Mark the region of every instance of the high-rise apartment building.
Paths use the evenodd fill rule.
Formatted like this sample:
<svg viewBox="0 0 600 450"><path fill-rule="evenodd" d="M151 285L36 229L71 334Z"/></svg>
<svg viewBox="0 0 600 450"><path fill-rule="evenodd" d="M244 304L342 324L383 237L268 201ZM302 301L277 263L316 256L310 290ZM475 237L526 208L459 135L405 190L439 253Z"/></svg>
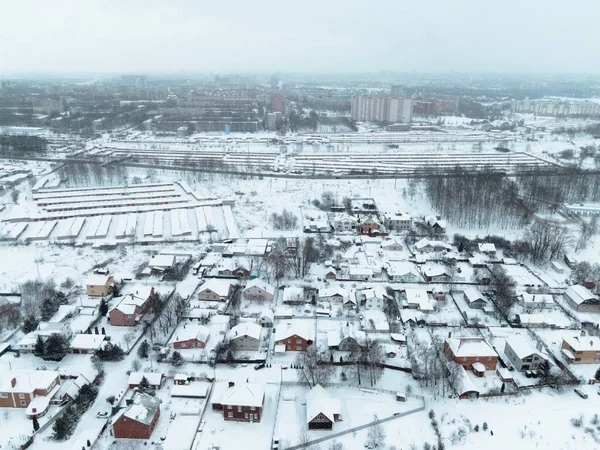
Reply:
<svg viewBox="0 0 600 450"><path fill-rule="evenodd" d="M413 100L409 97L375 96L353 96L351 104L351 116L353 120L358 121L389 123L406 123L411 122L412 118Z"/></svg>

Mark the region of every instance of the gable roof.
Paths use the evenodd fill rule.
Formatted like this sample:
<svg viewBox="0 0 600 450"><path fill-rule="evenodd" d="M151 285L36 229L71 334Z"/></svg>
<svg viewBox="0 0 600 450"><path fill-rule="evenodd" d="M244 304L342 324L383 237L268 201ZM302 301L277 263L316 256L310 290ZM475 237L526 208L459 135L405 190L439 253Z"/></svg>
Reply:
<svg viewBox="0 0 600 450"><path fill-rule="evenodd" d="M221 297L225 297L229 295L229 290L232 284L230 281L222 279L210 279L202 285L199 292L201 293L207 290L209 290Z"/></svg>
<svg viewBox="0 0 600 450"><path fill-rule="evenodd" d="M570 297L573 301L575 303L578 305L590 300L597 300L598 298L593 294L585 287L581 285L572 285L567 288L564 294Z"/></svg>
<svg viewBox="0 0 600 450"><path fill-rule="evenodd" d="M477 300L482 300L487 303L487 302L481 293L478 289L472 286L470 287L469 287L464 290L464 294L467 298L467 302L471 303Z"/></svg>
<svg viewBox="0 0 600 450"><path fill-rule="evenodd" d="M161 402L159 398L142 393L136 393L133 398L133 402L125 411L123 415L129 418L145 425L149 425L152 421L158 410Z"/></svg>
<svg viewBox="0 0 600 450"><path fill-rule="evenodd" d="M147 379L150 385L155 386L159 386L162 382L163 374L159 372L131 372L129 376L128 385L139 385L139 384L144 376Z"/></svg>
<svg viewBox="0 0 600 450"><path fill-rule="evenodd" d="M340 403L339 399L333 398L321 385L316 385L305 395L306 405L306 415L307 423L313 420L317 415L322 414L332 422L335 422L334 415L340 414Z"/></svg>
<svg viewBox="0 0 600 450"><path fill-rule="evenodd" d="M276 329L275 336L275 341L286 339L294 335L298 336L306 340L312 340L313 333L310 331L314 329L314 323L311 328L309 321L301 320L295 320L297 321L289 322L286 324L282 323L278 324Z"/></svg>
<svg viewBox="0 0 600 450"><path fill-rule="evenodd" d="M245 291L252 287L256 287L269 294L272 296L275 294L275 290L276 290L275 286L271 285L267 283L261 279L257 278L248 281L244 290Z"/></svg>
<svg viewBox="0 0 600 450"><path fill-rule="evenodd" d="M231 328L230 333L230 339L236 339L246 337L250 337L259 340L261 335L261 326L255 323L251 322L243 322Z"/></svg>
<svg viewBox="0 0 600 450"><path fill-rule="evenodd" d="M583 336L577 335L571 335L567 336L563 336L563 340L568 344L576 351L600 351L600 338L597 336L593 336L587 335Z"/></svg>
<svg viewBox="0 0 600 450"><path fill-rule="evenodd" d="M70 347L74 349L97 350L101 346L105 339L105 335L87 334L77 334L71 342Z"/></svg>
<svg viewBox="0 0 600 450"><path fill-rule="evenodd" d="M543 353L539 351L526 341L522 338L517 336L513 336L506 339L506 346L510 347L519 359L523 359L534 354L537 354L546 359L547 359Z"/></svg>
<svg viewBox="0 0 600 450"><path fill-rule="evenodd" d="M346 289L340 286L330 286L332 287L328 287L320 289L319 289L318 293L319 297L324 298L328 297L337 296L345 297L349 294L348 293Z"/></svg>
<svg viewBox="0 0 600 450"><path fill-rule="evenodd" d="M446 341L455 357L497 357L498 355L490 345L484 338L472 337L459 337L457 338L448 338Z"/></svg>
<svg viewBox="0 0 600 450"><path fill-rule="evenodd" d="M173 335L169 341L171 343L186 341L190 340L195 339L201 342L206 342L210 334L210 331L208 327L192 322L186 322L184 326L180 326Z"/></svg>
<svg viewBox="0 0 600 450"><path fill-rule="evenodd" d="M113 278L111 275L92 274L87 277L85 283L88 286L105 286L109 281L109 280Z"/></svg>
<svg viewBox="0 0 600 450"><path fill-rule="evenodd" d="M417 304L420 311L431 311L434 309L432 305L429 297L429 293L424 289L405 289L405 293L406 299L409 304Z"/></svg>

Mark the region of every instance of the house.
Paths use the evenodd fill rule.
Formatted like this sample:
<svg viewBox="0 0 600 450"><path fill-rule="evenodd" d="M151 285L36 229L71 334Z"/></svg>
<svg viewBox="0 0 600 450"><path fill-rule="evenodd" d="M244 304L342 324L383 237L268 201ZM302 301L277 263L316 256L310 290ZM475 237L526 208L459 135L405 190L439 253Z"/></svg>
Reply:
<svg viewBox="0 0 600 450"><path fill-rule="evenodd" d="M210 279L201 286L198 295L198 300L211 301L227 301L232 293L235 285L226 280L222 279Z"/></svg>
<svg viewBox="0 0 600 450"><path fill-rule="evenodd" d="M148 267L150 267L152 271L159 272L163 272L172 268L175 264L176 259L174 255L165 255L161 254L152 256L149 262Z"/></svg>
<svg viewBox="0 0 600 450"><path fill-rule="evenodd" d="M521 304L524 308L535 309L554 309L556 304L552 295L550 294L536 294L522 293L518 298Z"/></svg>
<svg viewBox="0 0 600 450"><path fill-rule="evenodd" d="M424 289L405 289L402 293L402 302L404 307L410 309L417 309L425 312L429 312L434 310L433 303L429 293Z"/></svg>
<svg viewBox="0 0 600 450"><path fill-rule="evenodd" d="M267 308L261 311L259 318L259 323L264 327L272 327L274 322L274 314L273 310Z"/></svg>
<svg viewBox="0 0 600 450"><path fill-rule="evenodd" d="M404 246L400 237L395 236L391 236L384 239L380 244L382 249L389 252L399 252L403 250Z"/></svg>
<svg viewBox="0 0 600 450"><path fill-rule="evenodd" d="M243 322L231 328L229 332L229 340L236 350L241 351L258 351L260 346L260 341L262 329L260 325L250 322Z"/></svg>
<svg viewBox="0 0 600 450"><path fill-rule="evenodd" d="M150 303L150 298L155 294L154 287L139 285L133 286L132 293L124 295L118 305L109 311L109 318L111 326L134 326L140 321L142 316L149 311Z"/></svg>
<svg viewBox="0 0 600 450"><path fill-rule="evenodd" d="M491 243L478 243L478 249L480 253L488 254L489 255L495 255L496 251L496 249L495 244Z"/></svg>
<svg viewBox="0 0 600 450"><path fill-rule="evenodd" d="M356 293L353 291L349 293L349 295L343 301L343 307L346 309L353 310L357 308Z"/></svg>
<svg viewBox="0 0 600 450"><path fill-rule="evenodd" d="M210 332L209 328L196 322L188 322L180 325L170 339L168 343L169 346L175 349L185 349L196 348L201 349L205 348L210 336Z"/></svg>
<svg viewBox="0 0 600 450"><path fill-rule="evenodd" d="M428 282L441 283L451 281L452 277L448 272L447 269L442 266L429 266L424 268L423 273L426 280Z"/></svg>
<svg viewBox="0 0 600 450"><path fill-rule="evenodd" d="M147 379L151 387L156 390L161 388L164 383L166 379L163 373L157 372L131 372L129 376L128 383L129 388L132 389L138 387L143 378Z"/></svg>
<svg viewBox="0 0 600 450"><path fill-rule="evenodd" d="M565 290L564 297L567 302L574 310L582 312L600 312L600 299L589 291L586 287L579 285L574 285L569 287Z"/></svg>
<svg viewBox="0 0 600 450"><path fill-rule="evenodd" d="M444 353L448 359L459 364L468 370L472 370L475 363L481 363L485 368L485 370L495 370L498 360L498 355L491 346L484 338L476 337L462 337L454 338L450 337L445 340Z"/></svg>
<svg viewBox="0 0 600 450"><path fill-rule="evenodd" d="M327 429L331 430L333 427L333 423L341 420L341 407L339 399L334 398L321 386L317 384L305 395L306 411L306 420L308 425L308 429Z"/></svg>
<svg viewBox="0 0 600 450"><path fill-rule="evenodd" d="M434 233L445 233L447 228L446 221L441 219L441 217L437 216L429 216L425 217L425 223L429 226Z"/></svg>
<svg viewBox="0 0 600 450"><path fill-rule="evenodd" d="M275 296L276 288L260 279L257 278L249 281L243 291L244 298L251 300L264 301L273 301Z"/></svg>
<svg viewBox="0 0 600 450"><path fill-rule="evenodd" d="M241 262L235 259L229 258L225 258L218 269L218 275L224 277L249 278L251 274L247 264Z"/></svg>
<svg viewBox="0 0 600 450"><path fill-rule="evenodd" d="M348 295L348 291L340 286L334 286L330 287L324 288L318 290L319 299L320 301L339 302L343 302Z"/></svg>
<svg viewBox="0 0 600 450"><path fill-rule="evenodd" d="M237 385L230 380L226 389L215 389L212 396L213 400L212 409L222 411L224 420L229 421L260 422L265 398L265 391L264 384L260 383L248 383Z"/></svg>
<svg viewBox="0 0 600 450"><path fill-rule="evenodd" d="M360 229L362 233L368 233L370 234L375 232L379 232L382 227L381 223L376 216L368 216L360 221Z"/></svg>
<svg viewBox="0 0 600 450"><path fill-rule="evenodd" d="M351 212L354 214L372 214L377 212L378 210L375 200L372 198L352 198L351 201Z"/></svg>
<svg viewBox="0 0 600 450"><path fill-rule="evenodd" d="M451 246L441 241L436 241L430 240L426 238L423 238L415 243L413 247L415 251L423 253L436 252L440 252L444 251L448 252L452 250Z"/></svg>
<svg viewBox="0 0 600 450"><path fill-rule="evenodd" d="M336 213L333 217L333 225L335 232L339 233L350 232L355 232L358 228L358 220L354 217L348 214L344 213Z"/></svg>
<svg viewBox="0 0 600 450"><path fill-rule="evenodd" d="M411 215L407 213L398 212L392 213L388 212L383 214L384 220L384 225L388 231L407 231L412 229L413 221Z"/></svg>
<svg viewBox="0 0 600 450"><path fill-rule="evenodd" d="M504 352L505 354L517 371L538 370L542 363L549 360L547 356L533 347L520 336L514 336L506 339Z"/></svg>
<svg viewBox="0 0 600 450"><path fill-rule="evenodd" d="M77 334L73 339L70 344L71 353L78 354L86 354L93 353L98 350L102 347L105 341L106 335L90 334Z"/></svg>
<svg viewBox="0 0 600 450"><path fill-rule="evenodd" d="M375 287L363 290L358 293L361 299L360 303L362 308L368 310L383 310L386 303L390 298L387 293L385 289L381 286L377 286Z"/></svg>
<svg viewBox="0 0 600 450"><path fill-rule="evenodd" d="M430 291L427 292L430 292L434 300L439 301L445 301L446 299L446 293L442 287L438 286L432 286Z"/></svg>
<svg viewBox="0 0 600 450"><path fill-rule="evenodd" d="M362 347L366 345L367 337L364 331L358 329L353 324L347 323L341 326L339 330L331 330L327 332L328 347L331 348L342 351L352 351L358 347Z"/></svg>
<svg viewBox="0 0 600 450"><path fill-rule="evenodd" d="M335 280L337 276L337 272L336 269L332 268L328 268L325 274L325 279L330 280Z"/></svg>
<svg viewBox="0 0 600 450"><path fill-rule="evenodd" d="M464 300L468 304L470 308L479 309L484 309L487 305L487 301L479 291L476 287L469 287L465 289L463 296Z"/></svg>
<svg viewBox="0 0 600 450"><path fill-rule="evenodd" d="M287 352L288 351L306 351L307 347L313 344L314 324L311 330L311 324L305 322L309 321L297 321L293 322L289 322L286 324L279 324L276 329L275 336L275 345L284 345Z"/></svg>
<svg viewBox="0 0 600 450"><path fill-rule="evenodd" d="M585 335L583 331L580 335L572 335L563 337L561 348L564 357L565 356L569 363L578 364L600 364L600 337Z"/></svg>
<svg viewBox="0 0 600 450"><path fill-rule="evenodd" d="M150 439L156 425L160 416L160 399L147 394L138 392L134 396L131 403L124 409L119 412L112 420L111 436L116 438L131 439Z"/></svg>
<svg viewBox="0 0 600 450"><path fill-rule="evenodd" d="M37 329L27 334L16 343L13 347L16 350L23 353L29 353L33 352L39 335L43 339L44 343L51 335L63 335L67 340L71 339L72 333L70 325L66 323L62 323L40 322Z"/></svg>
<svg viewBox="0 0 600 450"><path fill-rule="evenodd" d="M374 272L372 268L366 267L351 267L348 272L350 280L359 281L366 281L373 277Z"/></svg>
<svg viewBox="0 0 600 450"><path fill-rule="evenodd" d="M282 302L285 304L303 304L305 301L304 288L300 287L286 287L283 291L283 295Z"/></svg>
<svg viewBox="0 0 600 450"><path fill-rule="evenodd" d="M388 265L386 269L387 275L389 280L394 282L409 283L414 283L422 281L421 277L418 273L413 263L402 261L398 262L393 262Z"/></svg>
<svg viewBox="0 0 600 450"><path fill-rule="evenodd" d="M0 407L21 408L26 408L26 414L32 418L33 416L40 417L46 413L49 407L51 398L60 390L60 377L58 372L45 370L32 370L32 371L18 375L8 372L0 377Z"/></svg>
<svg viewBox="0 0 600 450"><path fill-rule="evenodd" d="M114 285L114 279L112 275L105 275L95 274L90 276L85 280L87 295L91 297L103 297L107 296L112 292Z"/></svg>

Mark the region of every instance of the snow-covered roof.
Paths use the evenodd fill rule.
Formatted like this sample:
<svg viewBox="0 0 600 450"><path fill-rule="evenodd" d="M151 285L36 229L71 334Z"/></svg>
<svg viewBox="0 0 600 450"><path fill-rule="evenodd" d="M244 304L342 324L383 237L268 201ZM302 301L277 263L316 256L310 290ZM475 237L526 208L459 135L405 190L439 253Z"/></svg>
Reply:
<svg viewBox="0 0 600 450"><path fill-rule="evenodd" d="M231 328L229 335L232 340L245 337L251 337L255 339L260 339L262 329L260 325L252 322L243 322Z"/></svg>
<svg viewBox="0 0 600 450"><path fill-rule="evenodd" d="M327 332L327 343L328 347L338 347L341 341L341 337L340 334L338 330L330 330L328 331Z"/></svg>
<svg viewBox="0 0 600 450"><path fill-rule="evenodd" d="M336 296L340 296L345 298L348 294L348 291L344 288L340 286L332 286L320 289L319 290L319 297L322 298L326 298Z"/></svg>
<svg viewBox="0 0 600 450"><path fill-rule="evenodd" d="M58 371L40 370L33 370L18 376L7 371L0 379L0 392L31 392L37 389L46 389L59 375ZM16 378L16 383L14 387L12 385L12 378Z"/></svg>
<svg viewBox="0 0 600 450"><path fill-rule="evenodd" d="M551 305L555 304L552 294L531 294L524 292L526 293L521 294L522 300L524 305L526 306L547 305Z"/></svg>
<svg viewBox="0 0 600 450"><path fill-rule="evenodd" d="M148 425L152 422L160 405L161 401L159 398L142 393L136 393L133 398L132 403L125 411L123 415L127 417L143 424Z"/></svg>
<svg viewBox="0 0 600 450"><path fill-rule="evenodd" d="M147 300L150 296L154 288L153 286L149 286L140 284L136 284L131 287L122 290L124 296L142 299Z"/></svg>
<svg viewBox="0 0 600 450"><path fill-rule="evenodd" d="M373 269L368 267L350 267L349 269L349 273L352 277L353 275L357 276L369 276L369 277L373 275Z"/></svg>
<svg viewBox="0 0 600 450"><path fill-rule="evenodd" d="M71 342L70 347L73 349L96 350L101 346L105 338L105 335L87 334L77 334Z"/></svg>
<svg viewBox="0 0 600 450"><path fill-rule="evenodd" d="M496 249L495 244L491 243L478 243L478 248L480 252L485 253L495 253Z"/></svg>
<svg viewBox="0 0 600 450"><path fill-rule="evenodd" d="M403 276L411 274L417 275L417 271L413 263L405 261L396 261L388 264L387 271L388 275L393 276Z"/></svg>
<svg viewBox="0 0 600 450"><path fill-rule="evenodd" d="M260 314L260 319L270 319L271 323L274 319L274 311L268 308L263 309Z"/></svg>
<svg viewBox="0 0 600 450"><path fill-rule="evenodd" d="M171 392L171 397L185 397L202 398L206 398L208 390L209 384L201 382L192 382L189 384L184 384L182 385L176 384L172 387Z"/></svg>
<svg viewBox="0 0 600 450"><path fill-rule="evenodd" d="M108 275L92 274L87 277L85 281L86 286L105 286L113 277L110 275Z"/></svg>
<svg viewBox="0 0 600 450"><path fill-rule="evenodd" d="M307 423L313 420L317 415L322 414L326 416L331 422L335 422L334 415L338 414L339 416L341 410L339 399L333 398L321 385L316 385L305 395L306 405L306 417Z"/></svg>
<svg viewBox="0 0 600 450"><path fill-rule="evenodd" d="M163 374L159 372L131 372L129 378L128 384L138 386L144 376L147 379L150 385L155 386L159 386L162 382Z"/></svg>
<svg viewBox="0 0 600 450"><path fill-rule="evenodd" d="M471 303L475 301L480 300L486 301L482 294L481 293L478 289L472 286L470 286L464 290L464 295L466 296L468 303Z"/></svg>
<svg viewBox="0 0 600 450"><path fill-rule="evenodd" d="M361 294L367 299L377 298L382 300L388 297L387 293L384 287L380 286L376 286L371 288L370 288L360 291Z"/></svg>
<svg viewBox="0 0 600 450"><path fill-rule="evenodd" d="M295 335L300 337L306 340L312 340L314 332L314 324L309 324L310 321L302 320L296 320L291 322L278 324L276 329L275 336L275 341L278 341L289 338L291 336Z"/></svg>
<svg viewBox="0 0 600 450"><path fill-rule="evenodd" d="M568 336L563 336L563 340L573 348L576 352L583 351L600 351L600 337L596 336L584 335L566 335Z"/></svg>
<svg viewBox="0 0 600 450"><path fill-rule="evenodd" d="M449 275L446 269L442 266L429 266L424 268L424 272L426 276L431 277L441 276L444 275L449 276Z"/></svg>
<svg viewBox="0 0 600 450"><path fill-rule="evenodd" d="M485 365L480 362L473 362L472 365L473 369L479 372L485 372Z"/></svg>
<svg viewBox="0 0 600 450"><path fill-rule="evenodd" d="M267 283L261 279L257 278L256 278L249 281L248 282L244 290L246 290L252 287L256 287L264 291L273 296L275 293L276 287Z"/></svg>
<svg viewBox="0 0 600 450"><path fill-rule="evenodd" d="M578 306L588 300L597 300L597 297L593 294L585 287L581 285L572 285L567 288L564 295L568 295Z"/></svg>
<svg viewBox="0 0 600 450"><path fill-rule="evenodd" d="M203 325L193 322L188 322L178 327L178 328L172 336L168 343L171 344L178 342L186 341L194 339L202 342L206 342L210 334L209 328Z"/></svg>
<svg viewBox="0 0 600 450"><path fill-rule="evenodd" d="M424 289L405 289L406 299L409 305L418 305L418 309L422 311L431 311L434 309L429 297L429 293Z"/></svg>
<svg viewBox="0 0 600 450"><path fill-rule="evenodd" d="M230 281L223 279L212 278L214 279L209 279L206 283L202 285L199 292L203 292L209 290L221 297L225 297L228 296L230 287L232 284Z"/></svg>
<svg viewBox="0 0 600 450"><path fill-rule="evenodd" d="M172 267L175 263L175 255L154 255L149 262L149 266L153 268L168 268Z"/></svg>
<svg viewBox="0 0 600 450"><path fill-rule="evenodd" d="M388 212L384 213L384 216L386 220L411 220L412 218L410 214L408 213L403 213L398 211L396 212Z"/></svg>
<svg viewBox="0 0 600 450"><path fill-rule="evenodd" d="M124 314L128 315L132 315L136 313L136 311L137 305L123 301L113 309L116 309Z"/></svg>
<svg viewBox="0 0 600 450"><path fill-rule="evenodd" d="M506 346L510 347L518 358L522 360L523 359L534 354L537 354L545 358L545 355L532 346L529 342L525 341L522 337L513 336L506 339Z"/></svg>
<svg viewBox="0 0 600 450"><path fill-rule="evenodd" d="M304 300L304 288L300 287L286 287L283 291L283 302L297 301Z"/></svg>
<svg viewBox="0 0 600 450"><path fill-rule="evenodd" d="M219 403L223 405L241 406L258 407L262 407L265 393L264 384L260 383L256 383L250 384L246 383L246 384L235 385L227 389Z"/></svg>
<svg viewBox="0 0 600 450"><path fill-rule="evenodd" d="M446 341L451 349L455 357L497 357L498 355L490 345L484 338L474 337L460 337L456 338L448 338Z"/></svg>

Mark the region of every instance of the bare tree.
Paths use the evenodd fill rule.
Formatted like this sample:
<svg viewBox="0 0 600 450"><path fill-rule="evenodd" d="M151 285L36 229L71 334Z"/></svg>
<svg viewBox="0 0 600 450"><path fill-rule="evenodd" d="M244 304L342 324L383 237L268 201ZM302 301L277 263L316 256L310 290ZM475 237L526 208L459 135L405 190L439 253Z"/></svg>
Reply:
<svg viewBox="0 0 600 450"><path fill-rule="evenodd" d="M299 381L307 381L311 387L318 385L326 385L330 380L334 372L334 367L321 360L319 355L316 349L316 345L310 345L305 352L300 352L296 358L296 363L299 367L297 374Z"/></svg>
<svg viewBox="0 0 600 450"><path fill-rule="evenodd" d="M126 343L128 351L130 351L130 344L135 340L136 336L134 332L132 331L130 331L123 336L123 341Z"/></svg>
<svg viewBox="0 0 600 450"><path fill-rule="evenodd" d="M379 421L378 416L374 415L373 417L374 423L369 429L365 446L372 449L375 448L384 448L385 446L386 433L383 427Z"/></svg>

